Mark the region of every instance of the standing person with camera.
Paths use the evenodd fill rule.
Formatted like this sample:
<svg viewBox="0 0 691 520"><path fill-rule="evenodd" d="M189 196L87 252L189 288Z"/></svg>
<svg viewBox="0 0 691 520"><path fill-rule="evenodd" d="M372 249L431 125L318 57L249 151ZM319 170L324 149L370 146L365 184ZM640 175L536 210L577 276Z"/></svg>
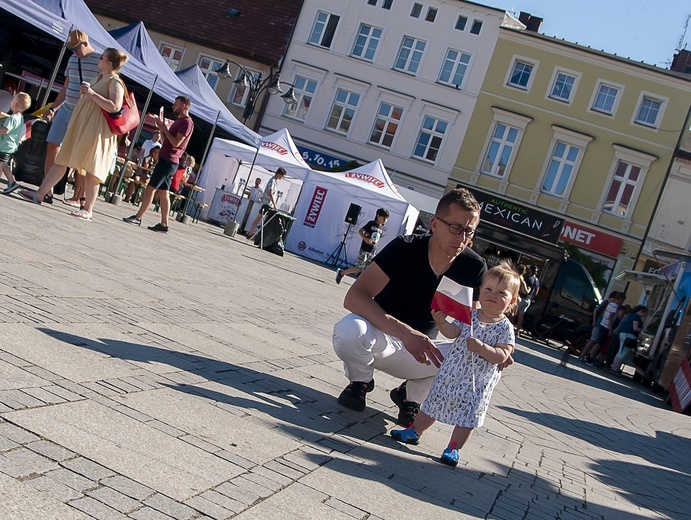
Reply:
<svg viewBox="0 0 691 520"><path fill-rule="evenodd" d="M362 240L358 258L353 266L344 270L338 269L336 277L336 283L340 284L343 277L350 274L359 274L370 264L375 253L377 244L383 231L382 227L389 218L389 211L383 208L379 208L376 212L375 220L368 221L358 232Z"/></svg>
<svg viewBox="0 0 691 520"><path fill-rule="evenodd" d="M160 204L161 222L147 228L152 231L162 233L169 233L168 221L170 206L169 194L173 178L179 167L180 160L187 147L194 128L194 123L189 114L191 102L188 96L180 95L175 98L172 110L177 119L169 128L165 126L165 121L160 118L156 119L156 124L163 137L164 142L159 153L159 160L154 169L144 193L139 211L133 216L122 218L124 222L141 226L141 220L146 211L153 201L155 193L158 192Z"/></svg>

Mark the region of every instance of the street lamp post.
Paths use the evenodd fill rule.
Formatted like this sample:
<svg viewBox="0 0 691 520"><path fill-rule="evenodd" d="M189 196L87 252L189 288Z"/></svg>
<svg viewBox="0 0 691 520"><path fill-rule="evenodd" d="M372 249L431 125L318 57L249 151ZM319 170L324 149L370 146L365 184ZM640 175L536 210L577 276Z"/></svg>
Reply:
<svg viewBox="0 0 691 520"><path fill-rule="evenodd" d="M261 93L266 90L272 95L279 94L286 104L294 106L298 103L295 94L294 86L289 83L283 83L290 86L289 90L284 93L279 80L279 73L270 73L265 79L262 73L252 73L240 64L231 60L226 60L225 63L213 71L222 79L226 79L234 77L229 67L231 63L238 67L239 73L238 77L232 82L249 90L247 100L243 114L243 123L245 124L252 116L257 102Z"/></svg>

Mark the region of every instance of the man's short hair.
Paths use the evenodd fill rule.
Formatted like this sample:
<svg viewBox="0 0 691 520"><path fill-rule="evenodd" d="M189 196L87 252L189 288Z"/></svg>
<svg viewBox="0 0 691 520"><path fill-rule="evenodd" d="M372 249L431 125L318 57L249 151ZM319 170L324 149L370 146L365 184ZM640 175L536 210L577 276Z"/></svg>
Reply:
<svg viewBox="0 0 691 520"><path fill-rule="evenodd" d="M383 208L379 208L378 210L377 208L376 215L378 216L382 216L388 219L390 215L389 211Z"/></svg>
<svg viewBox="0 0 691 520"><path fill-rule="evenodd" d="M463 210L474 212L480 214L480 205L472 194L466 188L457 188L446 193L440 200L435 211L437 215L443 215L447 214L452 204L458 204Z"/></svg>
<svg viewBox="0 0 691 520"><path fill-rule="evenodd" d="M192 106L191 105L191 101L189 97L185 95L180 95L176 97L175 100L179 100L185 105L188 107Z"/></svg>
<svg viewBox="0 0 691 520"><path fill-rule="evenodd" d="M278 175L286 176L287 175L287 171L283 167L279 167L276 171L275 174Z"/></svg>

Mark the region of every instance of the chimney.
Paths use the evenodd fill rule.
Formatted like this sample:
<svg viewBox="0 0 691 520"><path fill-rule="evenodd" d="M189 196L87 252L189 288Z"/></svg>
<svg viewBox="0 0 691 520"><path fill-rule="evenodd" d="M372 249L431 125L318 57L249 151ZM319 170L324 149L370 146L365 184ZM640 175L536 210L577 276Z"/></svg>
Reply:
<svg viewBox="0 0 691 520"><path fill-rule="evenodd" d="M684 49L678 51L674 56L670 70L687 74L691 74L691 51Z"/></svg>
<svg viewBox="0 0 691 520"><path fill-rule="evenodd" d="M544 19L542 18L534 16L529 13L521 11L519 15L519 21L525 25L527 31L538 32Z"/></svg>

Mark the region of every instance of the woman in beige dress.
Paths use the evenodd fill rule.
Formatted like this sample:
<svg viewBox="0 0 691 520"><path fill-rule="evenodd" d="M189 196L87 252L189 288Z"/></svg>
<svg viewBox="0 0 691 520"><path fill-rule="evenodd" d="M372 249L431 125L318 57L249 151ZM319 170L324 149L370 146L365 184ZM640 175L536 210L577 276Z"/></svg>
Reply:
<svg viewBox="0 0 691 520"><path fill-rule="evenodd" d="M90 221L100 185L106 180L117 150L117 136L111 132L102 109L108 112L117 112L122 108L124 95L124 84L117 73L127 61L127 55L114 48L106 48L100 58L98 66L101 73L94 85L82 84L80 88L80 98L75 107L64 138L61 149L55 160L56 164L73 168L78 175L85 176L85 203L83 209L70 212L73 216ZM32 193L26 195L20 194L31 199Z"/></svg>

